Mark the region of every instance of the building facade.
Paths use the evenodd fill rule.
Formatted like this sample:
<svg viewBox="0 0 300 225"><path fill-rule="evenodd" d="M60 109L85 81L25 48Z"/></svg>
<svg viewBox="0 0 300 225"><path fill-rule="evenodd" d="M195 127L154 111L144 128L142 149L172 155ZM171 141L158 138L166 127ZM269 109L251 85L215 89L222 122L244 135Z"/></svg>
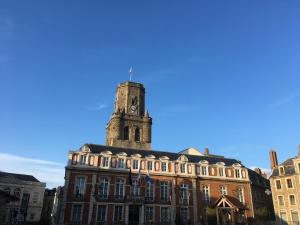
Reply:
<svg viewBox="0 0 300 225"><path fill-rule="evenodd" d="M276 220L282 222L282 224L300 224L299 216L300 208L300 145L298 148L298 154L296 157L290 158L286 160L282 163L278 164L276 152L272 150L269 152L270 158L271 170L272 170L270 178L271 187L273 199L274 208Z"/></svg>
<svg viewBox="0 0 300 225"><path fill-rule="evenodd" d="M4 216L1 222L4 224L14 224L23 222L34 223L38 223L40 220L43 203L44 193L46 184L39 181L34 177L30 175L19 174L0 172L0 190L6 192L7 194L16 198L16 200L12 201L6 205L5 210Z"/></svg>
<svg viewBox="0 0 300 225"><path fill-rule="evenodd" d="M176 153L151 150L151 132L152 120L145 108L145 90L142 84L131 82L125 82L118 85L115 98L114 110L106 128L106 145L85 144L79 149L68 153L68 163L66 167L63 206L63 224L106 224L124 224L128 225L143 224L204 224L204 222L211 222L211 224L244 224L247 218L253 218L254 214L251 188L251 182L248 170L240 161L216 155L211 155L207 148L203 154L196 149L192 148Z"/></svg>

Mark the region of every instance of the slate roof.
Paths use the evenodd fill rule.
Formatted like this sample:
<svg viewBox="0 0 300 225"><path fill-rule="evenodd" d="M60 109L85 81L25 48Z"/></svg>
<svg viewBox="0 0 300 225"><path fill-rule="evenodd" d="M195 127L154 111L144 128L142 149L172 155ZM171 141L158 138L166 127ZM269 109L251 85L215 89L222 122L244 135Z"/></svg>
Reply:
<svg viewBox="0 0 300 225"><path fill-rule="evenodd" d="M270 188L270 184L268 179L267 179L261 175L260 175L256 172L250 169L248 169L248 172L251 183L255 185L264 186Z"/></svg>
<svg viewBox="0 0 300 225"><path fill-rule="evenodd" d="M25 181L35 182L39 182L39 180L37 180L34 176L30 175L21 174L9 173L0 171L0 179L3 178L13 177L14 178L18 180Z"/></svg>
<svg viewBox="0 0 300 225"><path fill-rule="evenodd" d="M189 162L197 163L202 160L206 160L211 164L215 164L219 162L224 162L226 166L230 166L235 163L237 163L241 164L241 162L235 159L226 158L214 156L204 156L188 155L182 154L163 151L148 150L138 149L127 148L115 147L103 145L89 144L84 145L88 147L89 147L92 153L99 153L103 151L110 151L114 154L120 153L123 152L127 153L128 155L139 154L143 157L150 155L154 155L157 159L163 156L166 156L170 158L170 160L177 160L181 155L185 155L188 159Z"/></svg>
<svg viewBox="0 0 300 225"><path fill-rule="evenodd" d="M293 162L293 159L295 159L295 156L294 158L290 158L285 161L277 166L277 167L274 168L270 177L279 176L279 168L280 166L284 166L285 173L283 174L286 175L291 175L295 174L295 170Z"/></svg>

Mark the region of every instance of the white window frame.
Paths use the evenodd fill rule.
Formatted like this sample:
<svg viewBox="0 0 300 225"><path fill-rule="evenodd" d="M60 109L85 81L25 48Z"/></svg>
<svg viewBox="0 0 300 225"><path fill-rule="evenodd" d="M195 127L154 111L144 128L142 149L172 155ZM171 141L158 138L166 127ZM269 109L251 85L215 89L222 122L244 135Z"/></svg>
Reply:
<svg viewBox="0 0 300 225"><path fill-rule="evenodd" d="M149 171L153 171L154 161L150 160L152 161L147 161L147 170ZM149 170L149 165L151 162L151 167Z"/></svg>
<svg viewBox="0 0 300 225"><path fill-rule="evenodd" d="M99 222L106 222L107 221L107 217L108 205L104 204L98 204L96 210L97 210L96 213L96 221ZM99 206L104 206L105 207L105 211L104 220L98 220L98 214Z"/></svg>
<svg viewBox="0 0 300 225"><path fill-rule="evenodd" d="M118 158L117 161L117 168L122 169L124 169L125 168L126 160L125 158ZM122 162L121 164L119 163Z"/></svg>
<svg viewBox="0 0 300 225"><path fill-rule="evenodd" d="M210 203L210 189L209 185L203 185L202 188L203 196L203 200L208 206ZM207 188L207 193L205 189Z"/></svg>
<svg viewBox="0 0 300 225"><path fill-rule="evenodd" d="M218 167L218 173L219 177L224 177L225 173L224 167ZM219 172L222 171L222 174Z"/></svg>
<svg viewBox="0 0 300 225"><path fill-rule="evenodd" d="M145 218L144 219L146 223L149 222L153 222L155 217L155 208L156 207L152 206L145 205ZM150 208L152 209L152 218L150 219L147 218L147 209Z"/></svg>
<svg viewBox="0 0 300 225"><path fill-rule="evenodd" d="M286 188L289 189L294 189L294 183L292 178L290 177L285 179L286 181ZM288 180L291 180L292 187L288 187Z"/></svg>
<svg viewBox="0 0 300 225"><path fill-rule="evenodd" d="M132 170L139 170L139 164L140 164L138 159L133 159L132 164Z"/></svg>
<svg viewBox="0 0 300 225"><path fill-rule="evenodd" d="M109 168L110 161L110 157L108 156L102 156L101 165L102 168ZM108 159L107 160L107 161L104 160Z"/></svg>
<svg viewBox="0 0 300 225"><path fill-rule="evenodd" d="M161 206L160 209L160 221L163 222L169 222L170 220L170 208L166 206ZM165 209L167 209L167 215L166 220L162 220L163 216L162 218L162 211L163 207Z"/></svg>
<svg viewBox="0 0 300 225"><path fill-rule="evenodd" d="M169 164L165 161L162 161L161 164L161 172L165 172L163 173L168 172L168 165L166 164ZM163 165L165 165L165 170L163 170Z"/></svg>
<svg viewBox="0 0 300 225"><path fill-rule="evenodd" d="M277 198L278 202L278 206L281 207L285 206L285 200L283 195L278 195ZM283 205L280 205L280 202L279 197L282 197L283 203Z"/></svg>
<svg viewBox="0 0 300 225"><path fill-rule="evenodd" d="M77 195L80 195L84 196L86 185L86 183L87 177L85 176L78 175L80 176L76 176L75 179L74 191L73 194L75 195L79 194ZM77 192L77 180L81 178L85 179L84 180L83 184L83 188L81 189L80 187L79 192L78 194ZM82 194L80 191L80 190L82 190Z"/></svg>
<svg viewBox="0 0 300 225"><path fill-rule="evenodd" d="M113 221L116 222L124 221L124 205L119 204L115 204L117 205L114 205L113 212ZM116 220L116 207L122 207L121 215L121 219L120 220Z"/></svg>
<svg viewBox="0 0 300 225"><path fill-rule="evenodd" d="M83 205L81 204L76 203L74 204L72 204L71 220L73 222L80 222L81 224L82 220L83 214L82 216L83 212ZM74 214L74 207L75 205L78 206L80 206L80 216L79 220L74 220L76 221L72 220L75 218L73 218Z"/></svg>
<svg viewBox="0 0 300 225"><path fill-rule="evenodd" d="M168 201L169 195L169 182L167 181L161 181L160 184L160 200L167 201ZM164 187L162 192L162 186ZM167 196L164 196L164 198L161 196L165 195ZM162 194L163 192L163 195Z"/></svg>
<svg viewBox="0 0 300 225"><path fill-rule="evenodd" d="M208 166L206 165L202 165L201 168L201 175L204 176L208 176ZM205 171L205 172L204 173L204 171Z"/></svg>
<svg viewBox="0 0 300 225"><path fill-rule="evenodd" d="M180 163L180 173L185 174L187 171L187 164L185 163Z"/></svg>
<svg viewBox="0 0 300 225"><path fill-rule="evenodd" d="M282 183L280 179L276 179L275 182L275 186L276 190L282 190ZM277 182L278 180L280 184L280 188L277 188Z"/></svg>
<svg viewBox="0 0 300 225"><path fill-rule="evenodd" d="M99 182L99 193L98 193L101 198L108 198L109 194L110 180L106 177L100 177ZM106 193L100 193L100 189L102 184L103 184L104 179L108 182L104 182L105 185L107 185Z"/></svg>
<svg viewBox="0 0 300 225"><path fill-rule="evenodd" d="M126 183L124 178L116 178L115 189L115 196L118 197L116 196L120 197L124 197L125 193L125 187ZM116 193L119 191L117 190L118 184L117 186L118 180L122 180L123 181L122 184L123 185L122 194L120 193Z"/></svg>
<svg viewBox="0 0 300 225"><path fill-rule="evenodd" d="M220 195L227 195L228 194L227 189L228 188L224 185L222 185L219 187Z"/></svg>
<svg viewBox="0 0 300 225"><path fill-rule="evenodd" d="M295 194L289 194L288 197L289 201L289 205L292 206L296 206L297 203ZM291 204L291 201L290 196L294 196L294 204Z"/></svg>

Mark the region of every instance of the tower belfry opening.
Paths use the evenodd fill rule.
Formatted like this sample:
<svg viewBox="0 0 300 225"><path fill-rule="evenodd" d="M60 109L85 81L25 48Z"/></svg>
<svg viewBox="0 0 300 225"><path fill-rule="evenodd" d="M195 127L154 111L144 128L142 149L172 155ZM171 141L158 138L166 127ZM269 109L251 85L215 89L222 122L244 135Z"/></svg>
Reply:
<svg viewBox="0 0 300 225"><path fill-rule="evenodd" d="M143 85L139 83L128 81L119 84L116 90L114 108L112 115L106 127L106 145L110 146L123 147L133 148L140 149L144 149L151 150L151 133L152 119L149 115L149 113L145 111L145 89Z"/></svg>

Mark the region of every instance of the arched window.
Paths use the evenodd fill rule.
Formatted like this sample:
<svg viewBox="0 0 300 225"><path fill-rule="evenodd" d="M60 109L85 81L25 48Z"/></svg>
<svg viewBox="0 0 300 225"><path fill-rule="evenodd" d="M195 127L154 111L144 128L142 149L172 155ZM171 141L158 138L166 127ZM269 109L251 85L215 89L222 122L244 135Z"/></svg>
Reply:
<svg viewBox="0 0 300 225"><path fill-rule="evenodd" d="M124 140L129 140L129 127L127 126L125 127L124 128Z"/></svg>
<svg viewBox="0 0 300 225"><path fill-rule="evenodd" d="M140 129L137 127L135 130L135 141L138 142L140 141Z"/></svg>

